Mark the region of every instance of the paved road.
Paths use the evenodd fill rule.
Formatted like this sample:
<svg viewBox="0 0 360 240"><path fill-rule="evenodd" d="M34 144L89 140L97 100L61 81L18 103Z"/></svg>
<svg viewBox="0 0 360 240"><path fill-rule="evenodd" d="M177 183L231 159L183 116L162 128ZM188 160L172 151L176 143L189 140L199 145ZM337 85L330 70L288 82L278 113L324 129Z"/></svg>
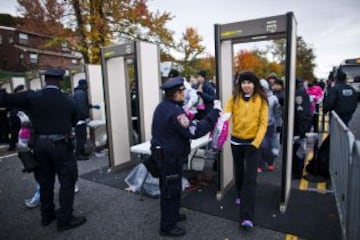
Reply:
<svg viewBox="0 0 360 240"><path fill-rule="evenodd" d="M97 239L123 239L130 240L137 239L146 240L161 239L158 234L159 220L159 200L146 198L143 202L138 200L140 196L79 178L80 192L76 194L75 205L75 213L85 214L88 220L86 224L78 228L62 233L56 233L56 223L46 227L40 227L40 214L38 209L28 210L24 204L24 199L30 197L34 190L35 184L32 175L21 173L21 162L16 157L0 158L0 239L57 239ZM244 233L239 230L237 222L189 210L182 209L188 216L188 220L181 225L187 229L187 235L182 239L230 240L237 239L262 240L276 240L285 239L285 234L258 227L250 233ZM98 158L94 157L90 160L79 162L79 170L81 174L100 168L108 164L106 157Z"/></svg>

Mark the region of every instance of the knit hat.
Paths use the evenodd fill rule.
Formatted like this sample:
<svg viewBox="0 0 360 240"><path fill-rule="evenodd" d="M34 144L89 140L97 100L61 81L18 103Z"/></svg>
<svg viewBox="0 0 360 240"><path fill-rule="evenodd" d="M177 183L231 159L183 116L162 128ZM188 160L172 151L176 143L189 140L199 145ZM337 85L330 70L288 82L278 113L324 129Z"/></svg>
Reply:
<svg viewBox="0 0 360 240"><path fill-rule="evenodd" d="M253 72L247 71L248 72L244 72L240 74L239 79L239 83L241 83L241 82L246 80L250 81L255 84L258 83L259 83L259 79L257 77Z"/></svg>
<svg viewBox="0 0 360 240"><path fill-rule="evenodd" d="M79 87L80 86L87 85L87 83L86 79L80 79L78 82Z"/></svg>
<svg viewBox="0 0 360 240"><path fill-rule="evenodd" d="M175 69L171 69L168 75L169 78L174 78L179 76L180 75L179 71Z"/></svg>
<svg viewBox="0 0 360 240"><path fill-rule="evenodd" d="M198 73L198 75L204 77L202 78L206 78L206 72L204 70L200 70Z"/></svg>

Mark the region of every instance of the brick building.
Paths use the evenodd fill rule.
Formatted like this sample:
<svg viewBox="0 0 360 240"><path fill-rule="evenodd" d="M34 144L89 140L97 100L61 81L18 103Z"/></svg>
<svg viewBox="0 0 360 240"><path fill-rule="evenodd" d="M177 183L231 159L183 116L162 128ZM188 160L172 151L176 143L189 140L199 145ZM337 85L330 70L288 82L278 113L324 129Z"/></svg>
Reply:
<svg viewBox="0 0 360 240"><path fill-rule="evenodd" d="M66 44L61 44L61 46L48 48L46 45L52 37L26 31L20 30L16 28L4 26L0 26L0 71L23 72L31 70L37 70L46 68L49 66L67 68L71 68L82 64L82 58L80 53L72 51L68 48Z"/></svg>

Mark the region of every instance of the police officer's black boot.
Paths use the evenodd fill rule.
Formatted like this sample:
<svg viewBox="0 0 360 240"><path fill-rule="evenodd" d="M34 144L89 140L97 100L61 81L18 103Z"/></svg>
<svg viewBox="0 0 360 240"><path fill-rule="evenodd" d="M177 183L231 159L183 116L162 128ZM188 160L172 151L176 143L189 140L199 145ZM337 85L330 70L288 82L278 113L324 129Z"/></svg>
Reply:
<svg viewBox="0 0 360 240"><path fill-rule="evenodd" d="M162 236L175 237L180 237L185 235L186 233L184 229L176 226L174 228L169 231L160 231L160 235Z"/></svg>
<svg viewBox="0 0 360 240"><path fill-rule="evenodd" d="M177 218L177 222L184 221L188 218L187 217L185 214L180 213Z"/></svg>
<svg viewBox="0 0 360 240"><path fill-rule="evenodd" d="M66 224L58 224L57 227L57 231L61 232L62 231L68 230L74 228L75 228L85 223L86 222L86 218L82 216L72 216L71 220Z"/></svg>

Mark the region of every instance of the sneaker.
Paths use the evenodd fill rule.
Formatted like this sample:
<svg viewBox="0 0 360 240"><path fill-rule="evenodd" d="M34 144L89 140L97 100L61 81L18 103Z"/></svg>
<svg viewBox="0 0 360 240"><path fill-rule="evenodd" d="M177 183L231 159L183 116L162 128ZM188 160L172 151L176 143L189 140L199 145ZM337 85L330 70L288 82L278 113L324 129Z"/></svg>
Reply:
<svg viewBox="0 0 360 240"><path fill-rule="evenodd" d="M32 199L26 199L25 201L25 205L29 208L31 209L34 208L38 207L40 205L40 201L32 201Z"/></svg>
<svg viewBox="0 0 360 240"><path fill-rule="evenodd" d="M257 168L257 172L260 173L264 172L263 171L262 168Z"/></svg>
<svg viewBox="0 0 360 240"><path fill-rule="evenodd" d="M238 205L240 205L241 201L240 198L236 198L235 200L235 204Z"/></svg>
<svg viewBox="0 0 360 240"><path fill-rule="evenodd" d="M268 165L268 170L270 171L274 171L274 166L272 165Z"/></svg>
<svg viewBox="0 0 360 240"><path fill-rule="evenodd" d="M240 226L243 228L247 230L249 230L253 228L253 222L249 220L245 220L243 221L242 221Z"/></svg>

